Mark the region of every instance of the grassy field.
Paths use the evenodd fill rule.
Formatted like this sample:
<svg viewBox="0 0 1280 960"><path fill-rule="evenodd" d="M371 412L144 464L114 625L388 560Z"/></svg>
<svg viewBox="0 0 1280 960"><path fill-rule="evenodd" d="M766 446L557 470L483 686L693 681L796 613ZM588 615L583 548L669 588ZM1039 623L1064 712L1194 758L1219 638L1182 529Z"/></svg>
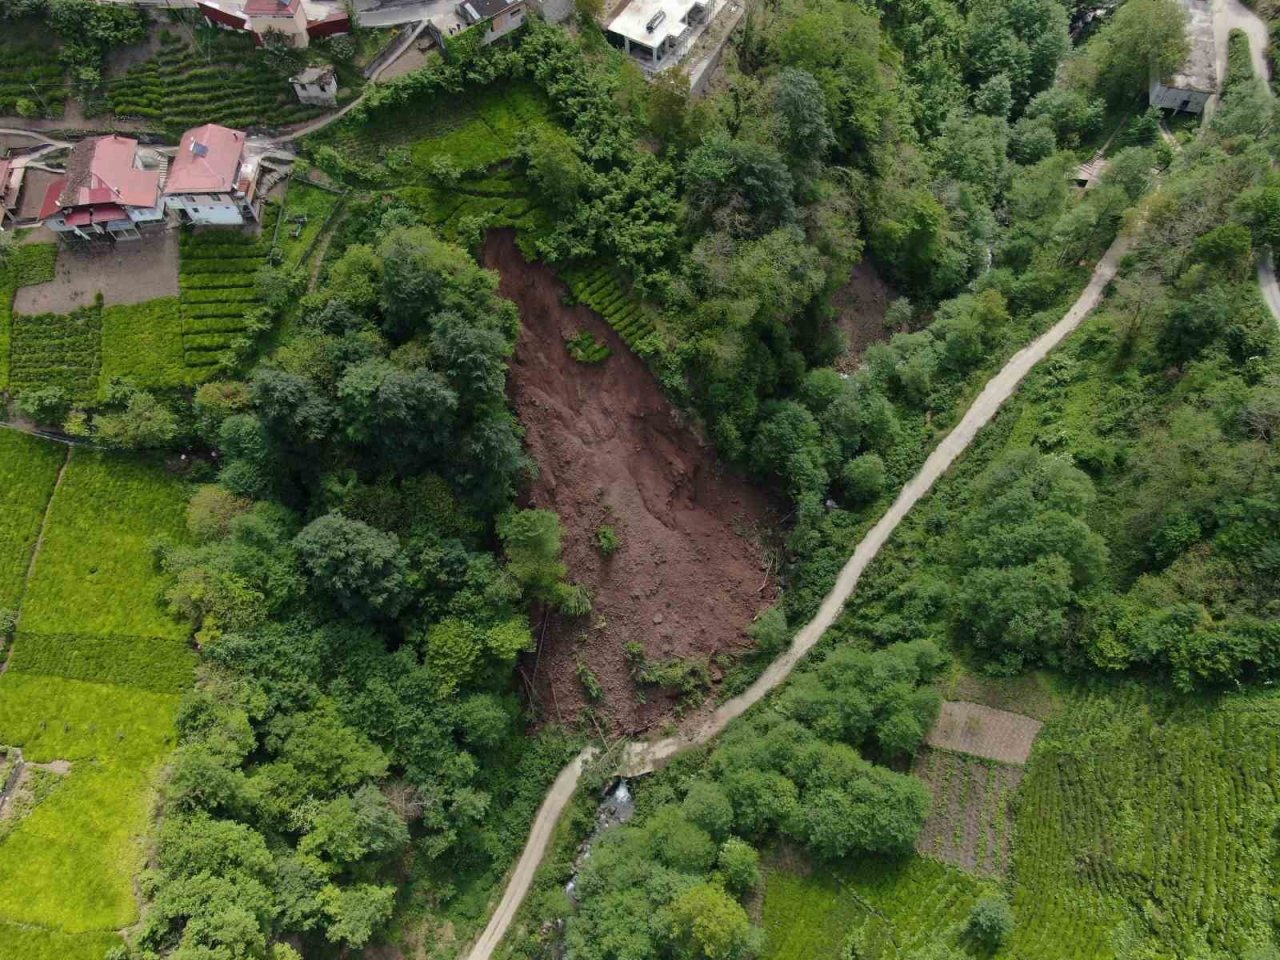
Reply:
<svg viewBox="0 0 1280 960"><path fill-rule="evenodd" d="M0 265L0 390L8 390L10 377L10 360L12 325L12 301L18 288L52 280L54 275L57 248L55 244L33 244L19 246L10 253L7 264Z"/></svg>
<svg viewBox="0 0 1280 960"><path fill-rule="evenodd" d="M342 198L339 194L311 184L301 177L290 179L282 215L286 218L279 231L278 244L283 263L288 266L299 266L311 253L326 223L337 207ZM306 223L294 222L298 217L306 217Z"/></svg>
<svg viewBox="0 0 1280 960"><path fill-rule="evenodd" d="M458 171L479 171L514 157L519 136L533 125L547 122L549 107L545 99L531 83L515 83L491 86L464 96L438 95L428 106L416 101L399 108L382 110L367 123L338 123L307 139L308 146L329 145L353 160L383 163L395 181L423 183L430 179L433 160L446 158Z"/></svg>
<svg viewBox="0 0 1280 960"><path fill-rule="evenodd" d="M49 498L52 492L58 471L65 457L65 449L13 431L0 430L0 609L16 609L21 598L23 583Z"/></svg>
<svg viewBox="0 0 1280 960"><path fill-rule="evenodd" d="M106 454L76 450L56 491L52 482L65 448L19 435L0 436L0 477L20 477L22 482L1 486L0 556L14 555L8 566L23 566L47 506L46 535L23 597L20 630L7 670L0 678L0 744L21 748L28 764L62 762L68 766L39 772L49 789L28 805L0 838L0 957L100 959L107 948L121 941L114 932L137 921L134 881L143 866L155 776L175 741L174 718L181 692L191 681L195 661L180 629L158 607L159 582L148 547L155 536L180 534L186 489L157 467Z"/></svg>
<svg viewBox="0 0 1280 960"><path fill-rule="evenodd" d="M940 940L956 945L973 904L989 888L960 871L928 859L913 857L900 862L863 861L811 872L806 864L789 864L776 858L766 867L763 924L766 934L765 960L843 960L850 939L858 944L858 960L891 960L902 952Z"/></svg>

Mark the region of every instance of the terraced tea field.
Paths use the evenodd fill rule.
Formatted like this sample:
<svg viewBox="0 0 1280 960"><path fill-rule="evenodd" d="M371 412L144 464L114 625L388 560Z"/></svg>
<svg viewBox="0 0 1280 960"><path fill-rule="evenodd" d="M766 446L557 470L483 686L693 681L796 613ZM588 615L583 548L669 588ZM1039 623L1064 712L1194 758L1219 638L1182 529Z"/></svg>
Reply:
<svg viewBox="0 0 1280 960"><path fill-rule="evenodd" d="M184 365L197 371L215 366L237 339L246 335L245 313L257 305L253 276L268 260L278 207L268 205L260 234L212 230L183 233L180 250L180 268L181 340Z"/></svg>
<svg viewBox="0 0 1280 960"><path fill-rule="evenodd" d="M158 55L130 69L125 76L114 80L109 89L110 107L117 117L143 119L175 135L192 126L213 122L239 129L262 126L276 127L301 122L321 114L321 109L300 104L287 81L289 71L273 68L267 59L259 54L249 36L230 36L215 30L200 30L198 48L174 33L162 35Z"/></svg>
<svg viewBox="0 0 1280 960"><path fill-rule="evenodd" d="M7 390L10 379L10 356L12 329L12 305L15 293L21 287L47 282L53 279L55 271L56 244L33 244L19 246L9 254L8 262L0 267L0 390Z"/></svg>
<svg viewBox="0 0 1280 960"><path fill-rule="evenodd" d="M645 339L656 334L652 318L642 303L625 291L610 271L603 267L575 267L560 271L560 276L569 287L575 299L589 306L602 316L632 350L643 355L649 351L645 345Z"/></svg>
<svg viewBox="0 0 1280 960"><path fill-rule="evenodd" d="M142 869L156 774L174 741L174 718L181 692L193 682L194 658L181 629L159 606L160 577L154 569L149 545L156 536L181 537L186 488L158 467L117 456L64 447L8 431L0 434L0 478L22 478L0 486L0 603L19 608L18 632L0 683L0 744L21 750L23 765L0 839L0 956L41 960L99 960L138 917L134 880Z"/></svg>

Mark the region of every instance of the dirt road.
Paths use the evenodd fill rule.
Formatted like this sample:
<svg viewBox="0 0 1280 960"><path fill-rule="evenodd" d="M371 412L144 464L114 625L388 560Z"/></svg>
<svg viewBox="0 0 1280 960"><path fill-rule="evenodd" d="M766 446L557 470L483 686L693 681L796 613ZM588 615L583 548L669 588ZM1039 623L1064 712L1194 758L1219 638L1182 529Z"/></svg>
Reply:
<svg viewBox="0 0 1280 960"><path fill-rule="evenodd" d="M922 498L1008 400L1026 374L1083 321L1098 304L1128 245L1127 237L1117 239L1100 260L1085 290L1057 324L1015 355L984 388L959 423L930 455L919 472L904 488L888 511L860 542L812 621L797 633L790 648L773 662L749 689L701 718L694 716L684 732L656 742L634 742L626 746L618 772L630 775L648 772L683 749L708 741L783 682L839 615L866 568L913 506ZM530 886L560 816L572 796L581 772L594 753L588 748L560 773L538 812L525 847L501 899L488 924L468 955L468 960L490 960L514 918Z"/></svg>

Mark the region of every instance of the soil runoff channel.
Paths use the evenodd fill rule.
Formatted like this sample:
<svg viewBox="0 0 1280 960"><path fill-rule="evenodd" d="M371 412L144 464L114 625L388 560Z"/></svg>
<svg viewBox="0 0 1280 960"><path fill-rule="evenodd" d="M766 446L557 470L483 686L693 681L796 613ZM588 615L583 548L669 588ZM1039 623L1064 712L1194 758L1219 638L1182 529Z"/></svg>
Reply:
<svg viewBox="0 0 1280 960"><path fill-rule="evenodd" d="M775 659L747 690L708 713L693 717L685 730L674 736L655 741L634 741L623 746L617 774L632 776L648 773L675 754L713 739L735 720L780 685L838 617L864 571L911 509L934 485L1016 390L1026 375L1075 329L1098 304L1130 243L1124 235L1114 241L1096 266L1087 287L1063 317L1053 327L1011 357L1004 367L988 382L957 425L931 453L918 473L903 487L893 504L858 544L813 619L796 634L789 649ZM489 923L467 955L467 960L490 960L526 896L563 811L572 798L583 771L599 750L588 746L560 772L537 812L528 840Z"/></svg>

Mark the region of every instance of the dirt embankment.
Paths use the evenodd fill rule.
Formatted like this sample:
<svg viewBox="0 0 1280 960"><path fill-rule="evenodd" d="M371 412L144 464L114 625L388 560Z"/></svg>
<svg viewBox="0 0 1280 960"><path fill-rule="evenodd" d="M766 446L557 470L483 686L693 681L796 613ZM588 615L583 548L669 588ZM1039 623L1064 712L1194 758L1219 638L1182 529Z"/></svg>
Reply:
<svg viewBox="0 0 1280 960"><path fill-rule="evenodd" d="M595 608L584 618L550 617L541 632L539 650L522 665L538 706L548 719L571 719L591 704L610 719L616 731L637 732L671 713L675 697L650 688L638 697L626 646L639 642L649 659L705 657L746 647L745 628L777 595L758 536L772 525L765 495L720 468L711 449L680 418L646 367L594 312L583 306L564 306L565 288L546 265L525 262L510 231L493 231L484 246L483 265L500 273L500 293L517 304L523 320L510 377L510 397L526 433L526 447L540 469L528 492L528 505L556 510L563 523L569 577L591 589ZM584 329L609 345L612 355L601 364L583 364L571 358L564 342ZM613 526L621 542L616 552L606 559L596 540L601 526ZM589 669L601 686L601 695L593 705L578 673L580 663Z"/></svg>

